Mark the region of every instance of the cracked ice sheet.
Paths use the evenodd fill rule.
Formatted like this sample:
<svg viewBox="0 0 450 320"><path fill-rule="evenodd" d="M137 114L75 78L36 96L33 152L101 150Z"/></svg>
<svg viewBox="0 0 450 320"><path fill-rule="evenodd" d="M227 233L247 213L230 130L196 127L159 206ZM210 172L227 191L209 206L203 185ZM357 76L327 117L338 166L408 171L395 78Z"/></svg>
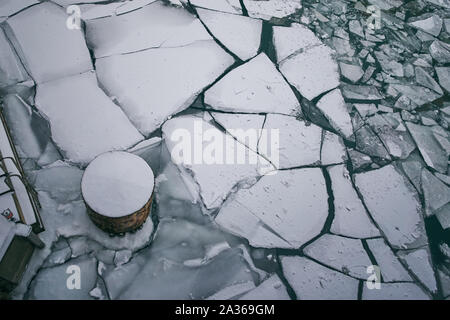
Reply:
<svg viewBox="0 0 450 320"><path fill-rule="evenodd" d="M16 54L5 34L2 28L0 28L0 46L2 49L0 52L0 86L1 90L4 87L28 80L29 77L22 64Z"/></svg>
<svg viewBox="0 0 450 320"><path fill-rule="evenodd" d="M0 3L0 17L5 17L10 16L15 13L34 4L36 4L40 2L36 0L2 0Z"/></svg>
<svg viewBox="0 0 450 320"><path fill-rule="evenodd" d="M301 1L297 0L272 0L268 1L252 0L244 0L243 3L247 10L250 17L261 18L266 20L270 20L273 18L277 18L281 19L286 17L295 13L302 8Z"/></svg>
<svg viewBox="0 0 450 320"><path fill-rule="evenodd" d="M52 138L63 152L68 160L78 163L86 164L100 154L107 151L127 149L143 139L142 135L136 130L119 107L112 102L97 85L95 73L89 72L83 74L37 85L36 106L39 110L49 121L52 133Z"/></svg>
<svg viewBox="0 0 450 320"><path fill-rule="evenodd" d="M327 168L331 178L331 184L334 198L335 216L331 228L331 232L348 237L365 238L375 237L380 235L379 231L374 225L370 219L362 203L353 187L349 173L344 165L340 165Z"/></svg>
<svg viewBox="0 0 450 320"><path fill-rule="evenodd" d="M18 51L28 70L35 81L40 83L85 72L93 69L90 56L81 30L71 30L66 27L67 15L63 9L56 5L48 2L45 2L27 9L11 18L7 20L7 34Z"/></svg>
<svg viewBox="0 0 450 320"><path fill-rule="evenodd" d="M358 289L359 281L343 274L320 265L304 257L281 257L281 263L287 280L297 295L297 299L306 300L326 299L345 300L356 300L358 295Z"/></svg>
<svg viewBox="0 0 450 320"><path fill-rule="evenodd" d="M195 7L204 8L227 13L242 14L242 10L240 2L240 0L213 0L215 1L207 0L189 0L190 3ZM185 2L188 0L181 0L179 1Z"/></svg>
<svg viewBox="0 0 450 320"><path fill-rule="evenodd" d="M231 112L258 113L275 113L289 115L293 115L299 112L300 105L294 93L278 71L275 66L265 53L261 53L250 61L232 70L205 92L205 104L215 110Z"/></svg>
<svg viewBox="0 0 450 320"><path fill-rule="evenodd" d="M381 237L377 239L368 239L367 242L368 247L372 253L380 269L383 282L412 282L412 279L405 268L400 262L390 247L386 243Z"/></svg>
<svg viewBox="0 0 450 320"><path fill-rule="evenodd" d="M183 172L190 172L198 186L202 200L208 210L219 207L233 188L254 183L255 179L264 173L275 169L267 161L235 140L229 135L222 132L200 118L193 116L183 116L166 121L162 129L166 144L172 157L180 157L178 165ZM207 145L219 146L217 152L222 152L223 158L216 153L211 164L203 155L215 151ZM239 165L239 155L245 156L244 163ZM226 162L231 154L234 157L230 163ZM209 133L211 140L207 141Z"/></svg>
<svg viewBox="0 0 450 320"><path fill-rule="evenodd" d="M242 60L245 61L257 55L260 46L262 26L262 21L243 16L218 12L202 9L196 9L200 19L206 26L217 40Z"/></svg>
<svg viewBox="0 0 450 320"><path fill-rule="evenodd" d="M86 40L89 47L93 49L96 58L100 58L118 54L129 53L151 48L161 48L180 47L189 45L199 41L213 40L199 20L185 10L180 8L168 7L158 1L137 10L121 15L90 20L86 21Z"/></svg>
<svg viewBox="0 0 450 320"><path fill-rule="evenodd" d="M274 248L285 248L296 249L320 233L328 216L328 196L323 175L320 169L313 168L309 169L301 169L278 171L271 175L262 177L255 185L248 189L242 188L234 194L225 202L215 220L218 225L234 234L248 239L251 245L255 247Z"/></svg>
<svg viewBox="0 0 450 320"><path fill-rule="evenodd" d="M300 121L293 117L273 114L267 114L264 126L265 131L258 144L258 152L264 157L272 162L277 169L284 169L310 165L318 165L320 162L320 157L322 133L322 129L318 126L314 124L307 125L304 121ZM274 138L272 134L273 130L278 130L279 134L279 144L272 144Z"/></svg>
<svg viewBox="0 0 450 320"><path fill-rule="evenodd" d="M178 48L169 48L151 49L139 52L97 59L96 68L99 81L109 95L114 96L131 121L143 134L148 135L159 127L170 116L189 107L204 88L215 80L222 73L233 64L234 59L219 47L213 40L196 43Z"/></svg>
<svg viewBox="0 0 450 320"><path fill-rule="evenodd" d="M383 168L354 175L355 184L361 195L371 215L392 246L397 249L416 248L428 243L423 220L423 209L419 197L412 184L403 176L399 173L393 165L388 165Z"/></svg>
<svg viewBox="0 0 450 320"><path fill-rule="evenodd" d="M112 299L201 299L209 297L232 285L248 282L253 283L253 278L248 265L243 257L242 250L238 248L230 248L226 242L223 233L209 225L199 225L180 219L162 219L160 223L153 242L150 249L139 253L128 263L116 268L109 268L103 274Z"/></svg>
<svg viewBox="0 0 450 320"><path fill-rule="evenodd" d="M367 279L367 268L373 264L363 246L361 240L352 239L344 237L329 234L325 234L307 246L304 250L305 255L312 258L345 274L363 280Z"/></svg>
<svg viewBox="0 0 450 320"><path fill-rule="evenodd" d="M294 23L293 27L274 27L273 40L277 54L277 58L281 72L291 84L299 91L301 95L310 100L316 97L322 93L335 88L340 85L338 66L333 57L334 51L324 45L308 28Z"/></svg>

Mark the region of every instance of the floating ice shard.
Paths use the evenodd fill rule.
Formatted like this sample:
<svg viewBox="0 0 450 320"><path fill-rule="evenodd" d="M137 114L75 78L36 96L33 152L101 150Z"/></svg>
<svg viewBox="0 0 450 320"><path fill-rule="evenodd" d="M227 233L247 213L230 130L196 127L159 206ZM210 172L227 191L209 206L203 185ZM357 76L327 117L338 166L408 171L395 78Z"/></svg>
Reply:
<svg viewBox="0 0 450 320"><path fill-rule="evenodd" d="M227 48L242 60L244 61L248 60L257 55L260 46L262 26L262 20L254 19L248 17L202 9L196 9L200 19L206 26L216 39L217 39Z"/></svg>
<svg viewBox="0 0 450 320"><path fill-rule="evenodd" d="M306 300L328 299L343 300L357 300L358 285L359 281L341 273L322 266L304 257L281 257L281 262L284 272L285 277L296 293L297 299Z"/></svg>
<svg viewBox="0 0 450 320"><path fill-rule="evenodd" d="M179 48L170 48L152 49L130 54L114 56L98 59L96 63L98 77L100 82L110 96L116 97L120 105L131 121L143 134L147 135L154 131L170 116L189 107L201 91L212 82L233 63L232 57L223 51L213 40L203 42L199 42Z"/></svg>
<svg viewBox="0 0 450 320"><path fill-rule="evenodd" d="M362 203L353 187L349 173L343 164L327 168L331 178L331 183L334 199L335 216L330 230L335 234L349 237L362 238L368 238L378 236L380 235L379 231L374 225L370 219Z"/></svg>
<svg viewBox="0 0 450 320"><path fill-rule="evenodd" d="M366 268L372 264L360 240L352 239L329 234L325 234L307 246L304 250L305 255L314 259L347 275L361 279L367 279L367 275Z"/></svg>
<svg viewBox="0 0 450 320"><path fill-rule="evenodd" d="M90 56L81 30L72 30L66 27L67 15L63 9L56 5L49 2L45 2L27 9L14 16L7 20L8 29L7 33L18 52L31 75L36 82L40 83L64 77L76 75L93 69Z"/></svg>
<svg viewBox="0 0 450 320"><path fill-rule="evenodd" d="M286 290L285 285L281 281L279 277L276 274L265 280L258 286L238 299L243 300L291 300Z"/></svg>
<svg viewBox="0 0 450 320"><path fill-rule="evenodd" d="M270 248L298 248L305 243L320 233L328 214L327 194L324 178L320 169L310 168L312 169L299 169L283 171L279 171L272 175L262 177L255 185L248 189L242 188L225 202L215 220L217 224L235 235L247 238L252 246Z"/></svg>
<svg viewBox="0 0 450 320"><path fill-rule="evenodd" d="M442 182L436 177L427 169L423 168L422 170L421 181L422 190L425 202L426 213L428 217L429 216L433 215L440 211L445 206L450 202L450 188Z"/></svg>
<svg viewBox="0 0 450 320"><path fill-rule="evenodd" d="M440 144L432 130L428 127L415 124L410 122L406 122L406 125L418 148L421 154L427 165L436 170L442 173L447 173L448 155L446 151L442 148Z"/></svg>
<svg viewBox="0 0 450 320"><path fill-rule="evenodd" d="M353 134L353 128L351 119L348 110L347 106L345 102L339 89L335 89L321 98L318 102L316 106L324 115L328 120L333 128L345 138L350 138Z"/></svg>
<svg viewBox="0 0 450 320"><path fill-rule="evenodd" d="M158 1L137 10L121 15L90 20L86 21L86 39L89 47L93 49L96 58L106 57L117 54L129 53L151 48L161 48L180 47L192 44L198 41L204 41L211 40L211 37L199 21L195 16L180 8L169 7Z"/></svg>
<svg viewBox="0 0 450 320"><path fill-rule="evenodd" d="M271 161L278 169L282 169L291 168L309 165L319 164L320 160L320 154L322 130L319 126L312 124L307 125L304 121L297 120L296 118L282 115L268 114L265 121L264 126L265 131L258 144L258 152L267 159ZM273 130L278 130L279 134L279 143L274 145L270 139L276 138L272 136Z"/></svg>
<svg viewBox="0 0 450 320"><path fill-rule="evenodd" d="M342 92L344 97L350 100L351 100L374 101L383 99L383 98L375 86L365 86L353 85L345 84L347 85L342 85Z"/></svg>
<svg viewBox="0 0 450 320"><path fill-rule="evenodd" d="M438 40L436 40L430 45L429 50L431 55L438 63L445 64L450 62L450 45L446 43L442 42Z"/></svg>
<svg viewBox="0 0 450 320"><path fill-rule="evenodd" d="M398 255L406 264L409 268L418 278L432 293L436 293L437 289L437 284L436 279L432 265L431 259L429 251L425 247L414 251L404 252L399 251Z"/></svg>
<svg viewBox="0 0 450 320"><path fill-rule="evenodd" d="M420 67L416 67L415 69L416 79L417 83L434 91L439 94L443 94L442 90L438 84L424 69Z"/></svg>
<svg viewBox="0 0 450 320"><path fill-rule="evenodd" d="M408 24L418 29L426 32L436 37L439 35L442 27L443 22L441 18L437 15L433 14L426 14L418 17L414 17L408 21Z"/></svg>
<svg viewBox="0 0 450 320"><path fill-rule="evenodd" d="M50 123L53 140L65 154L66 158L74 162L85 164L92 160L101 153L113 150L121 150L126 149L144 139L130 122L119 107L112 102L97 85L95 73L89 72L82 74L38 85L36 97L36 105L40 112L46 116Z"/></svg>
<svg viewBox="0 0 450 320"><path fill-rule="evenodd" d="M283 61L280 65L280 70L286 78L300 93L302 95L310 101L322 93L335 88L340 84L338 68L337 64L332 56L332 50L324 45L319 46L314 46L307 50L303 51L292 57Z"/></svg>
<svg viewBox="0 0 450 320"><path fill-rule="evenodd" d="M279 63L288 58L296 54L309 49L313 47L322 45L322 43L318 37L309 29L301 24L294 23L289 27L273 26L273 42L276 49L277 61Z"/></svg>
<svg viewBox="0 0 450 320"><path fill-rule="evenodd" d="M290 115L296 114L300 110L300 105L294 93L270 60L264 53L262 53L245 64L234 69L227 74L209 89L205 92L205 104L216 110L232 112L261 113L276 113Z"/></svg>
<svg viewBox="0 0 450 320"><path fill-rule="evenodd" d="M382 283L380 290L371 290L364 286L363 289L362 299L365 300L429 300L430 298L419 286L413 283Z"/></svg>
<svg viewBox="0 0 450 320"><path fill-rule="evenodd" d="M363 76L364 75L364 71L362 69L359 65L351 64L340 62L339 65L341 72L342 75L347 79L354 83L358 82Z"/></svg>
<svg viewBox="0 0 450 320"><path fill-rule="evenodd" d="M361 194L369 212L391 245L395 248L416 248L427 243L427 237L425 233L423 218L423 210L419 200L418 195L413 186L397 171L393 165L388 165L383 168L354 175L355 185Z"/></svg>
<svg viewBox="0 0 450 320"><path fill-rule="evenodd" d="M301 1L293 0L272 0L268 1L250 0L243 0L243 3L247 10L250 17L261 18L266 20L270 20L273 18L277 18L281 19L293 14L302 8Z"/></svg>
<svg viewBox="0 0 450 320"><path fill-rule="evenodd" d="M262 174L258 170L271 167L268 162L252 151L248 149L229 135L225 134L216 128L200 119L193 116L185 116L174 118L166 122L162 128L166 143L173 160L178 157L178 165L182 170L188 170L196 182L200 190L200 194L205 206L209 209L217 208L234 188L241 184L246 185ZM207 131L211 134L212 140L207 141L203 133ZM246 156L241 163L236 163L241 156ZM216 145L220 150L213 149ZM187 147L184 150L180 144ZM192 140L186 141L190 136Z"/></svg>
<svg viewBox="0 0 450 320"><path fill-rule="evenodd" d="M389 246L385 242L382 238L377 239L368 239L367 244L377 263L380 269L383 282L411 282L413 281L403 265L402 265Z"/></svg>
<svg viewBox="0 0 450 320"><path fill-rule="evenodd" d="M439 80L439 84L448 92L450 92L450 67L436 67L435 69Z"/></svg>
<svg viewBox="0 0 450 320"><path fill-rule="evenodd" d="M403 123L403 122L398 114L393 115L387 114L377 114L372 117L368 118L367 122L383 143L387 150L392 156L403 159L408 157L409 155L416 147L414 142Z"/></svg>

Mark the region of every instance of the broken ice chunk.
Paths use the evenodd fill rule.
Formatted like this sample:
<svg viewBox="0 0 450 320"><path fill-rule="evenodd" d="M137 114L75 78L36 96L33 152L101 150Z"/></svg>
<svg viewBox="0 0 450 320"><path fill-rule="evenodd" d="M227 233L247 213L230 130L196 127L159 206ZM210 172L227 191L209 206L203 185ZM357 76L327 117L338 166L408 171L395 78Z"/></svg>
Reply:
<svg viewBox="0 0 450 320"><path fill-rule="evenodd" d="M383 239L379 238L380 239L368 239L367 244L377 263L380 269L381 275L384 282L411 282L413 281L403 265L402 265L389 246L385 242Z"/></svg>
<svg viewBox="0 0 450 320"><path fill-rule="evenodd" d="M429 127L425 126L418 125L410 122L406 122L406 125L410 133L414 140L417 145L420 152L427 165L436 170L442 173L446 173L447 171L448 154L442 148L433 132Z"/></svg>
<svg viewBox="0 0 450 320"><path fill-rule="evenodd" d="M158 1L140 9L121 15L90 20L86 21L86 39L89 47L93 49L96 58L106 57L116 54L128 53L151 48L178 47L185 46L200 41L211 40L211 37L197 18L183 9L167 6Z"/></svg>
<svg viewBox="0 0 450 320"><path fill-rule="evenodd" d="M262 174L261 169L273 170L272 166L264 159L237 141L231 136L224 133L202 119L191 116L184 116L168 120L162 128L166 144L174 162L179 166L182 171L189 171L198 185L203 202L208 209L216 208L221 204L234 187L241 184L246 185Z"/></svg>
<svg viewBox="0 0 450 320"><path fill-rule="evenodd" d="M372 164L372 160L371 160L370 156L360 152L353 149L348 149L348 154L350 158L352 165L353 170L357 170L357 171L366 169L367 168Z"/></svg>
<svg viewBox="0 0 450 320"><path fill-rule="evenodd" d="M233 63L232 57L224 52L213 40L201 42L178 48L170 48L152 49L130 54L114 56L98 59L96 63L98 77L100 82L106 89L109 95L116 97L119 103L134 125L146 136L155 130L170 116L189 107L201 91L212 82L227 68Z"/></svg>
<svg viewBox="0 0 450 320"><path fill-rule="evenodd" d="M408 252L404 252L400 251L398 253L399 257L404 261L409 268L418 278L432 293L436 293L437 289L437 284L436 279L432 265L429 251L425 247L417 250Z"/></svg>
<svg viewBox="0 0 450 320"><path fill-rule="evenodd" d="M295 13L302 8L301 1L295 0L272 0L268 1L252 0L243 0L243 4L247 10L250 17L261 18L267 20L271 20L272 18L276 18L281 19Z"/></svg>
<svg viewBox="0 0 450 320"><path fill-rule="evenodd" d="M450 62L450 45L446 43L442 42L438 40L436 40L430 45L429 50L431 55L438 63L445 64Z"/></svg>
<svg viewBox="0 0 450 320"><path fill-rule="evenodd" d="M394 84L390 84L387 90L394 90L400 94L407 98L413 102L409 107L403 109L414 109L418 106L422 106L423 105L434 101L442 96L442 94L438 93L427 88L422 86L412 85Z"/></svg>
<svg viewBox="0 0 450 320"><path fill-rule="evenodd" d="M56 5L49 2L45 2L27 9L12 17L6 21L8 26L7 33L15 47L35 81L40 83L85 72L93 69L90 56L81 30L76 29L72 30L66 27L67 15L63 9Z"/></svg>
<svg viewBox="0 0 450 320"><path fill-rule="evenodd" d="M334 199L335 216L330 230L335 234L351 237L360 238L366 238L378 236L380 235L379 231L374 225L370 219L362 203L353 187L349 173L343 164L327 168L331 178L331 183Z"/></svg>
<svg viewBox="0 0 450 320"><path fill-rule="evenodd" d="M354 83L358 82L362 77L364 75L364 71L362 69L359 65L349 64L341 62L340 61L339 65L341 72L342 75L347 79Z"/></svg>
<svg viewBox="0 0 450 320"><path fill-rule="evenodd" d="M347 158L346 151L342 137L328 131L323 130L322 142L321 153L321 164L323 165L338 164L344 162Z"/></svg>
<svg viewBox="0 0 450 320"><path fill-rule="evenodd" d="M264 126L265 131L263 132L258 144L258 152L263 156L274 164L277 169L283 169L318 164L320 161L320 153L322 130L319 126L312 124L308 124L293 117L281 115L268 114ZM273 143L272 139L276 139L275 135L277 132L279 135L277 143Z"/></svg>
<svg viewBox="0 0 450 320"><path fill-rule="evenodd" d="M316 46L322 45L322 43L318 37L309 29L301 24L293 23L291 27L273 26L273 42L275 47L277 58L277 62L279 63L287 58Z"/></svg>
<svg viewBox="0 0 450 320"><path fill-rule="evenodd" d="M403 77L404 75L403 65L394 59L385 54L380 51L375 51L375 55L382 68L387 74L398 77Z"/></svg>
<svg viewBox="0 0 450 320"><path fill-rule="evenodd" d="M216 39L237 56L244 61L248 60L257 55L260 45L262 26L262 20L254 19L248 17L202 9L196 9L200 19L206 26Z"/></svg>
<svg viewBox="0 0 450 320"><path fill-rule="evenodd" d="M416 79L417 83L434 91L439 94L443 94L442 90L438 84L424 69L420 67L416 67L415 70Z"/></svg>
<svg viewBox="0 0 450 320"><path fill-rule="evenodd" d="M443 22L442 20L438 15L434 14L425 14L418 17L413 18L408 21L408 24L417 29L419 29L428 33L436 37L439 35L442 27Z"/></svg>
<svg viewBox="0 0 450 320"><path fill-rule="evenodd" d="M382 283L380 289L370 289L365 286L363 288L362 300L429 300L430 298L419 286L413 283Z"/></svg>
<svg viewBox="0 0 450 320"><path fill-rule="evenodd" d="M319 100L316 106L324 115L328 120L332 127L345 138L350 138L353 134L353 128L351 119L345 102L339 89L335 89L324 96Z"/></svg>
<svg viewBox="0 0 450 320"><path fill-rule="evenodd" d="M343 300L357 300L359 281L334 270L327 268L304 257L287 257L281 257L281 262L285 277L296 293L297 299L306 300L326 299Z"/></svg>
<svg viewBox="0 0 450 320"><path fill-rule="evenodd" d="M285 285L281 281L279 277L276 274L263 281L260 285L239 298L241 300L291 300L286 290Z"/></svg>
<svg viewBox="0 0 450 320"><path fill-rule="evenodd" d="M393 115L387 114L377 114L372 117L368 118L367 122L383 143L387 150L392 156L403 159L408 157L409 155L416 147L413 140L403 124L403 122L397 114Z"/></svg>
<svg viewBox="0 0 450 320"><path fill-rule="evenodd" d="M283 61L280 64L280 70L286 78L300 93L303 96L309 100L313 99L322 93L335 88L340 84L339 78L338 66L332 56L332 50L324 45L314 46L309 49Z"/></svg>
<svg viewBox="0 0 450 320"><path fill-rule="evenodd" d="M361 240L352 239L329 234L325 234L307 246L304 250L304 254L326 265L338 270L347 275L361 279L367 279L367 267L373 264L372 263L362 245Z"/></svg>
<svg viewBox="0 0 450 320"><path fill-rule="evenodd" d="M82 257L82 258L71 260L62 265L50 268L42 269L33 280L30 285L29 298L40 300L91 300L89 293L95 285L97 279L96 262L95 258Z"/></svg>
<svg viewBox="0 0 450 320"><path fill-rule="evenodd" d="M237 67L220 80L205 93L205 104L216 110L221 110L231 112L264 113L276 113L290 115L296 114L300 110L300 105L295 95L269 58L263 52L242 66Z"/></svg>
<svg viewBox="0 0 450 320"><path fill-rule="evenodd" d="M423 210L416 191L412 185L397 171L393 165L389 165L382 168L355 175L355 184L361 195L372 217L386 237L390 244L395 248L416 248L427 243L427 237L425 233L423 218Z"/></svg>
<svg viewBox="0 0 450 320"><path fill-rule="evenodd" d="M376 87L372 86L364 86L345 84L346 85L342 85L342 92L344 97L350 100L374 101L383 99L383 98Z"/></svg>
<svg viewBox="0 0 450 320"><path fill-rule="evenodd" d="M436 67L435 69L439 80L439 84L448 92L450 92L450 67Z"/></svg>
<svg viewBox="0 0 450 320"><path fill-rule="evenodd" d="M442 209L446 205L450 202L450 188L433 175L431 172L424 168L423 167L421 178L422 185L422 189L426 207L426 212L427 216L433 215Z"/></svg>
<svg viewBox="0 0 450 320"><path fill-rule="evenodd" d="M276 247L281 248L297 248L319 234L328 215L327 195L325 181L320 169L311 168L279 171L271 175L262 177L255 185L248 189L241 189L225 202L215 220L220 226L239 236L247 238L252 246L270 248Z"/></svg>
<svg viewBox="0 0 450 320"><path fill-rule="evenodd" d="M52 137L55 142L65 154L66 158L74 162L85 164L94 159L98 155L106 151L126 149L137 143L143 138L126 117L120 108L111 101L97 85L95 74L90 72L38 85L35 105L49 120L52 133Z"/></svg>

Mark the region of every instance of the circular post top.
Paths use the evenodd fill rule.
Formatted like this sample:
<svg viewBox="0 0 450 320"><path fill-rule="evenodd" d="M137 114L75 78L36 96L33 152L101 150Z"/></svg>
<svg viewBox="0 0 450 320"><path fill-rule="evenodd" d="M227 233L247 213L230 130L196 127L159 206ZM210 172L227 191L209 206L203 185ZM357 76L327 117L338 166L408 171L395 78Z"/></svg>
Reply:
<svg viewBox="0 0 450 320"><path fill-rule="evenodd" d="M150 199L154 188L154 175L152 170L146 162L141 158L137 156L126 152L118 151L103 153L96 158L89 164L84 173L81 184L82 194L85 201L89 207L97 213L106 217L117 218L132 214L143 208Z"/></svg>

